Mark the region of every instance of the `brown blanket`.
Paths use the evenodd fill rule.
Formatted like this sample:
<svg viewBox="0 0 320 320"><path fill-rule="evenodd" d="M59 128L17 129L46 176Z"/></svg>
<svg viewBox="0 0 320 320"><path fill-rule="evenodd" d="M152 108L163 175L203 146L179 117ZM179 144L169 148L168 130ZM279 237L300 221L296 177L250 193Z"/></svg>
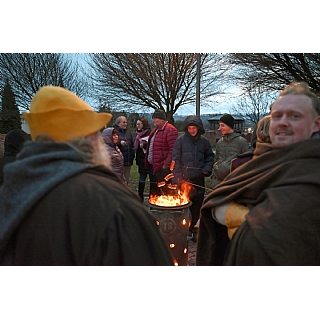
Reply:
<svg viewBox="0 0 320 320"><path fill-rule="evenodd" d="M243 260L239 263L239 252L235 249L238 245L240 229L249 230L252 241L259 245L259 249L264 250L270 264L295 265L302 265L302 260L311 254L313 258L305 260L309 265L313 260L320 264L320 139L313 139L296 143L282 148L274 149L270 148L265 152L260 151L267 146L262 145L256 149L254 159L246 163L235 170L206 197L201 210L196 265L221 265L228 245L225 227L217 224L212 217L211 209L216 206L227 202L234 201L247 206L251 209L247 217L247 221L239 228L231 242L232 249L227 264L244 264ZM312 248L309 247L312 234ZM299 252L299 258L295 251Z"/></svg>

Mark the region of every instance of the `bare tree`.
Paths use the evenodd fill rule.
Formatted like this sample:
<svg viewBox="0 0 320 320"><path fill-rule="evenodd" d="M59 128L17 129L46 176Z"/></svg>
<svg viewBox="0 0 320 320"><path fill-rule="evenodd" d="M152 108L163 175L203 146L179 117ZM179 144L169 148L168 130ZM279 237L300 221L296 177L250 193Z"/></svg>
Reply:
<svg viewBox="0 0 320 320"><path fill-rule="evenodd" d="M241 54L229 54L229 62L235 66L234 72L234 76L238 84L245 89L248 88L260 87L263 91L270 91L281 90L293 81L302 81L307 82L310 87L315 93L320 94L320 53L269 53L249 54L243 53Z"/></svg>
<svg viewBox="0 0 320 320"><path fill-rule="evenodd" d="M252 88L248 88L246 94L243 94L239 99L237 105L232 105L231 112L235 114L241 115L244 119L253 124L256 125L259 120L265 115L270 113L270 107L273 101L275 101L276 97L279 94L276 92L267 92L263 91L261 87L256 87Z"/></svg>
<svg viewBox="0 0 320 320"><path fill-rule="evenodd" d="M25 109L29 109L30 102L35 93L43 86L48 85L52 85L64 87L70 90L81 97L85 97L87 88L85 79L81 76L82 72L79 63L68 54L52 53L2 53L0 56L0 84L2 89L6 80L9 82L15 95L16 101L19 108Z"/></svg>
<svg viewBox="0 0 320 320"><path fill-rule="evenodd" d="M108 105L115 107L127 108L127 110L141 108L162 109L166 113L168 121L173 122L173 116L182 105L195 103L196 99L196 78L197 58L195 53L149 53L134 54L128 53L110 54L106 53L104 54L89 54L89 65L91 69L88 74L94 82L94 92L96 97L108 101ZM201 54L201 80L200 95L202 102L211 97L223 93L223 80L229 67L224 62L224 55L214 54Z"/></svg>
<svg viewBox="0 0 320 320"><path fill-rule="evenodd" d="M7 133L11 130L17 129L21 129L21 120L19 110L16 104L15 97L10 85L7 81L4 87L4 88L1 101L0 120L0 132L3 133Z"/></svg>

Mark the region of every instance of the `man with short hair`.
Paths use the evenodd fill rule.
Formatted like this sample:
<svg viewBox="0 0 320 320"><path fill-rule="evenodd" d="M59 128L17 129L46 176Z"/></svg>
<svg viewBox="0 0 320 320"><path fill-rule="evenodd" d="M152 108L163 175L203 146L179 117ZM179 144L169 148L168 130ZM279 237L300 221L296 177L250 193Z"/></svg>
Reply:
<svg viewBox="0 0 320 320"><path fill-rule="evenodd" d="M244 164L230 174L205 200L202 208L197 253L197 265L213 265L221 263L228 265L320 265L320 218L319 214L320 200L319 196L320 188L320 173L319 169L320 151L320 139L310 139L312 135L320 130L320 100L311 92L305 83L293 83L282 92L271 108L271 119L269 132L273 148L259 155L255 149L253 160ZM249 212L245 214L245 220L235 233L229 245L225 243L221 246L221 238L217 237L217 230L221 230L224 226L218 224L212 217L213 209L231 201L249 208ZM233 209L231 216L238 218L241 216ZM217 260L217 253L221 254Z"/></svg>
<svg viewBox="0 0 320 320"><path fill-rule="evenodd" d="M172 257L150 212L144 207L136 193L129 189L110 168L110 156L104 145L100 131L110 120L111 114L94 112L90 106L70 91L60 87L44 86L36 93L31 102L30 111L22 113L30 128L32 140L25 143L15 162L6 166L4 170L4 182L0 199L0 265L40 266L47 265L53 266L72 265L173 265Z"/></svg>
<svg viewBox="0 0 320 320"><path fill-rule="evenodd" d="M246 139L242 137L240 133L234 131L234 118L229 114L224 114L219 121L219 129L222 134L222 138L217 142L216 147L215 158L215 162L213 166L212 183L212 187L216 186L219 183L226 178L226 177L230 172L231 160L237 157L237 155L242 154L249 151L249 145Z"/></svg>

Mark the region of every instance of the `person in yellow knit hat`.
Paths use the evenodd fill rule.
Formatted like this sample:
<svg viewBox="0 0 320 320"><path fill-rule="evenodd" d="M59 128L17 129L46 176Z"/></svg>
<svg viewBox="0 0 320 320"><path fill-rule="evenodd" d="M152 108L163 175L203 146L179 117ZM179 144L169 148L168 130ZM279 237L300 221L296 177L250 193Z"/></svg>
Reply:
<svg viewBox="0 0 320 320"><path fill-rule="evenodd" d="M110 168L110 156L103 143L101 131L111 118L111 114L95 112L87 103L68 90L60 87L44 86L36 93L31 102L30 111L22 113L29 125L32 140L25 143L15 162L6 166L4 172L4 183L1 191L0 230L0 265L162 265L173 265L172 257L151 214L142 204L135 192L128 188Z"/></svg>

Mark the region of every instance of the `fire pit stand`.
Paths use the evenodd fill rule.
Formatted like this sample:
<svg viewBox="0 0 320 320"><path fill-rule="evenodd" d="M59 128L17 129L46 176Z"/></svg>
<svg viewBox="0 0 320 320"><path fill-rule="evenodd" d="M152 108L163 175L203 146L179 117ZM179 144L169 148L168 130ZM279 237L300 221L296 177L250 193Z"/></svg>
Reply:
<svg viewBox="0 0 320 320"><path fill-rule="evenodd" d="M168 247L172 254L174 261L175 265L183 266L187 266L188 260L188 245L187 238L191 217L190 211L189 207L191 206L192 202L187 203L189 204L179 206L171 207L167 207L155 205L148 202L147 203L150 209L151 213L155 215L158 224L162 235Z"/></svg>

